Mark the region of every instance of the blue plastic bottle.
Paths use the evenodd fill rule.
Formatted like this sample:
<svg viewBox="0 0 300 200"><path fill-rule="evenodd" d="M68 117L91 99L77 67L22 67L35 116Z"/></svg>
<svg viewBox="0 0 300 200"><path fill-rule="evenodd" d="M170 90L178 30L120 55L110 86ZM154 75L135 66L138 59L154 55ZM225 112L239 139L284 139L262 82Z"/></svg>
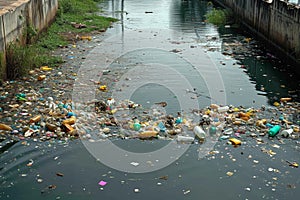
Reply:
<svg viewBox="0 0 300 200"><path fill-rule="evenodd" d="M270 128L268 133L270 137L272 137L276 136L279 132L279 130L282 128L278 125L273 126L275 127Z"/></svg>

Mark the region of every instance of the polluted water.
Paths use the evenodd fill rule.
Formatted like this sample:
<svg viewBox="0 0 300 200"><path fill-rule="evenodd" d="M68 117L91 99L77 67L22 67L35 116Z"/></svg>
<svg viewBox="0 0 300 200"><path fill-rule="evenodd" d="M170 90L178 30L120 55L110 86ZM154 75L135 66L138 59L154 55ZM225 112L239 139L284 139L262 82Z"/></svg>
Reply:
<svg viewBox="0 0 300 200"><path fill-rule="evenodd" d="M17 80L6 81L0 87L1 178L0 191L1 199L97 199L101 198L116 199L148 199L156 198L179 199L263 199L285 199L298 195L299 133L300 120L299 115L300 106L296 88L283 77L277 88L272 86L278 72L270 69L276 66L276 59L263 49L258 48L259 42L247 35L236 34L229 26L218 29L205 21L205 14L211 7L204 1L177 1L166 0L157 2L150 1L130 2L125 1L122 9L122 1L105 1L100 4L106 14L124 20L117 23L103 35L85 36L87 38L55 52L67 62L56 68L42 66L30 71L28 76ZM106 66L98 70L96 76L88 77L85 83L93 94L93 99L83 95L77 100L72 93L81 75L79 68L92 63L91 54L96 56L95 62L100 63L99 45L105 43L106 36L119 31L121 36L126 37L126 33L135 33L135 37L139 37L139 33L145 33L144 37L155 38L162 37L166 41L167 51L144 48L123 54ZM143 78L143 72L129 71L143 65L150 67L156 59L161 63L160 67L177 62L186 68L180 72L191 80L191 85L176 86L180 95L151 82L140 87L128 99L118 95L135 85L136 81ZM225 91L228 96L227 103L216 102L211 97L198 76L194 77L196 70L189 64L177 58L184 55L185 49L203 51L208 56L224 76ZM111 148L98 150L99 156L85 145L100 145L105 146L108 142L124 150L122 157L114 157ZM182 40L172 40L170 35L145 30L149 26L155 30L168 27L180 32ZM166 154L155 157L150 154L169 145L173 145L172 154ZM154 74L167 82L162 69ZM155 168L168 159L173 161L159 169ZM132 154L141 154L145 159L135 159ZM176 154L177 150L186 148L182 155ZM242 79L234 78L230 81L230 73ZM81 90L86 92L85 84L80 84ZM106 155L111 163L102 162ZM179 103L181 95L188 100ZM256 83L243 84L246 79ZM118 163L123 158L128 158L125 163ZM193 106L190 100L196 101L198 106ZM111 167L116 162L119 168ZM150 42L143 45L152 47Z"/></svg>

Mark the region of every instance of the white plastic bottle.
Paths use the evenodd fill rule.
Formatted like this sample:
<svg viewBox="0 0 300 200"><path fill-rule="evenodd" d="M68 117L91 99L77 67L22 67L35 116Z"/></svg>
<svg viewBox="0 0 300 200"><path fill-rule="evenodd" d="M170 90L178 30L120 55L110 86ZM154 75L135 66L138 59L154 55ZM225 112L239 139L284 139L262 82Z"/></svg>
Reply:
<svg viewBox="0 0 300 200"><path fill-rule="evenodd" d="M217 111L220 113L227 112L229 110L229 106L225 106L217 108Z"/></svg>
<svg viewBox="0 0 300 200"><path fill-rule="evenodd" d="M193 130L194 134L201 140L205 140L206 134L203 129L199 126L195 126Z"/></svg>
<svg viewBox="0 0 300 200"><path fill-rule="evenodd" d="M291 128L289 129L284 130L281 132L281 136L286 138L290 136L293 132L293 129Z"/></svg>
<svg viewBox="0 0 300 200"><path fill-rule="evenodd" d="M233 133L233 129L231 128L227 128L229 129L224 130L224 135L232 135Z"/></svg>
<svg viewBox="0 0 300 200"><path fill-rule="evenodd" d="M194 141L194 137L189 136L185 136L179 135L177 137L177 141L180 142L189 142L190 143Z"/></svg>

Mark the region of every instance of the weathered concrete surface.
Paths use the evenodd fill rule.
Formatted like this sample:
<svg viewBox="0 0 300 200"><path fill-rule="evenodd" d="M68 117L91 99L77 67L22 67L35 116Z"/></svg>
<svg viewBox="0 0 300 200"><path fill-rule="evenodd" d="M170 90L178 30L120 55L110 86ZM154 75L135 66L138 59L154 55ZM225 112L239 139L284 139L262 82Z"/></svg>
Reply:
<svg viewBox="0 0 300 200"><path fill-rule="evenodd" d="M214 0L225 7L231 8L236 15L240 18L243 23L247 26L254 32L264 39L270 44L286 54L288 58L300 63L300 7L282 0Z"/></svg>
<svg viewBox="0 0 300 200"><path fill-rule="evenodd" d="M38 33L49 26L50 23L54 20L58 7L58 0L0 0L0 60L1 58L0 67L0 79L6 78L5 59L5 51L8 44L12 42L18 42L22 44L25 44L28 38L26 38L26 30L30 27Z"/></svg>

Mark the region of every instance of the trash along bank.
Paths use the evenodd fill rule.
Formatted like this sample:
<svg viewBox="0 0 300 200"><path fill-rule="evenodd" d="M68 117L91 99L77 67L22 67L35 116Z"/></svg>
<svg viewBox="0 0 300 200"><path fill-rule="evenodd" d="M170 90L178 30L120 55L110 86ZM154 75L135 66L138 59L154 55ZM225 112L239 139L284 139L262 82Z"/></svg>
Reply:
<svg viewBox="0 0 300 200"><path fill-rule="evenodd" d="M271 106L264 106L260 108L246 107L235 105L220 105L214 104L201 108L192 108L188 111L171 113L167 114L164 109L168 107L170 102L155 102L156 106L151 109L127 99L115 100L110 93L117 81L116 77L120 71L103 70L101 74L105 78L104 82L90 80L96 88L97 97L94 101L79 103L73 102L70 96L74 81L77 77L76 66L53 68L45 66L29 71L29 75L21 80L5 82L1 88L1 133L4 138L12 138L18 141L28 138L33 138L39 141L60 140L67 141L74 138L79 138L93 142L112 138L133 139L150 139L173 140L180 142L197 143L205 143L206 139L212 136L217 141L224 140L235 145L243 144L243 140L259 137L298 139L299 135L299 104L292 99L283 97ZM72 53L78 50L80 54L88 51L78 48L76 44L70 44L68 48L62 49L62 53L70 62L77 57ZM191 99L199 98L197 92L186 90ZM90 36L86 36L81 39L88 43L94 39ZM87 57L83 54L82 61ZM130 78L124 81L131 82Z"/></svg>
<svg viewBox="0 0 300 200"><path fill-rule="evenodd" d="M146 139L175 140L179 142L197 143L201 144L211 137L219 141L226 141L234 145L239 145L251 138L274 138L299 140L299 121L300 103L292 101L292 98L282 98L272 106L257 108L229 105L222 105L212 104L207 107L181 112L179 109L177 113L166 113L165 108L168 107L168 102L156 102L154 107L147 108L130 100L125 99L117 101L112 97L106 98L109 94L113 81L107 85L103 85L99 82L93 82L97 88L97 98L91 102L77 103L66 97L65 89L72 86L68 83L62 90L59 81L64 75L61 71L44 66L39 69L30 71L31 76L22 82L16 81L5 82L1 89L1 101L0 114L1 118L0 129L1 137L19 141L28 138L33 138L40 141L53 140L62 140L67 141L71 138L79 138L93 142L112 138L133 139ZM102 75L114 80L115 73L105 69ZM67 74L67 82L72 82L77 75L73 73L73 77ZM198 94L187 91L192 99ZM19 89L15 92L11 92L15 88ZM44 87L47 85L51 86L51 88Z"/></svg>
<svg viewBox="0 0 300 200"><path fill-rule="evenodd" d="M133 100L119 100L110 93L115 87L119 71L109 70L100 70L101 80L89 80L97 95L94 100L80 103L71 100L70 96L78 67L83 60L88 60L86 54L93 46L97 46L102 40L96 37L87 35L87 39L62 49L58 54L68 61L56 69L48 66L41 66L31 71L29 76L21 80L5 82L1 89L1 123L10 127L13 130L1 131L3 139L1 145L3 153L1 157L1 197L14 199L29 198L61 199L65 198L80 199L86 198L97 199L101 197L111 199L151 199L155 198L178 199L196 199L200 197L207 199L236 199L281 198L298 195L298 154L299 148L297 114L300 106L291 99L278 99L274 105L253 107L249 106L211 104L182 112L179 108L170 114L165 112L172 104L167 100L154 101L154 106L149 108L148 103L143 103ZM170 166L152 173L140 174L121 172L105 166L86 151L81 142L100 145L108 140L126 145L131 145L144 152L147 146L157 147L157 144L173 142L179 145L190 144L190 149ZM152 170L162 159L143 161L131 159L126 165L137 171L144 166ZM191 98L196 99L201 93L201 89L182 91ZM206 151L202 150L209 141L215 142L215 146ZM283 130L289 132L292 126L293 131L288 138L283 137ZM129 76L125 81L124 87L133 81ZM199 159L198 152L206 155ZM276 127L270 131L270 124ZM110 151L102 151L104 155Z"/></svg>
<svg viewBox="0 0 300 200"><path fill-rule="evenodd" d="M55 165L49 164L50 168L41 163L46 155L39 157L29 154L22 162L17 158L16 162L21 162L18 167L10 168L14 161L4 162L2 170L3 181L1 187L4 195L9 193L10 188L20 191L18 188L25 181L38 189L32 191L32 195L39 196L50 195L63 196L66 189L70 192L69 196L84 193L83 187L89 190L94 186L98 189L90 195L102 196L117 194L111 190L120 188L114 182L120 183L127 194L140 195L153 190L147 186L153 183L145 183L139 178L132 179L132 175L116 175L115 171L110 169L102 174L93 173L92 178L87 171L79 167L86 159L78 156L78 146L75 142L81 140L88 143L95 144L108 140L129 143L133 141L146 141L140 145L147 146L148 141L152 145L161 141L174 141L180 146L184 144L191 144L191 154L195 154L198 150L201 155L201 161L222 160L228 157L229 162L234 164L230 167L223 167L216 174L222 173L224 181L239 178L245 171L254 177L248 181L254 180L263 181L262 177L258 175L256 170L262 170L267 175L265 186L273 192L280 191L282 187L289 188L286 192L295 192L298 186L296 182L285 179L290 175L284 172L290 170L290 174L297 173L299 160L285 151L288 145L294 145L295 149L299 144L299 113L300 105L291 98L282 98L272 106L262 106L257 108L229 105L222 105L212 104L208 106L184 112L174 113L166 113L165 109L170 106L170 102L155 102L155 106L150 108L130 100L118 100L113 98L110 93L113 88L114 81L101 82L90 80L95 87L96 96L95 100L79 104L71 100L69 92L72 90L73 82L77 75L72 69L72 61L67 66L60 68L52 68L45 66L30 71L30 76L21 81L8 81L0 88L1 92L1 121L0 125L2 158L4 159L14 153L16 147L21 146L23 154L24 149L36 148L40 153L45 151ZM153 191L171 184L175 176L181 186L169 189L183 195L198 195L197 190L187 183L183 183L189 170L183 170L172 175L168 166L165 171L159 172L146 180L153 180L155 187ZM139 160L133 160L125 164L137 171L141 167L146 165L151 170L159 161L150 160L145 163ZM248 185L243 183L230 194L242 193L247 196L255 193L256 189L254 185ZM69 184L70 172L75 169L79 169L73 178L88 181L90 185L78 182L74 186L74 190L67 187L73 184L74 179ZM111 70L102 70L103 78L114 79L116 72ZM65 153L59 151L51 157L51 149L62 148L64 152L73 145L74 149ZM68 156L75 156L78 163L72 167L68 165ZM212 141L216 144L209 149L204 151L205 145ZM189 91L185 91L190 98L194 98L199 94ZM175 164L177 172L184 165L178 160ZM258 149L258 154L250 153L253 149L252 144ZM207 169L202 169L192 174L194 177ZM285 160L280 161L279 153L285 154ZM74 45L65 51L76 51ZM77 58L84 59L85 55L81 55ZM18 179L10 174L17 174ZM197 160L198 165L204 163ZM99 166L92 162L91 166ZM252 170L246 170L248 165ZM206 196L213 193L201 194ZM279 193L272 193L275 197ZM108 193L99 193L107 190ZM280 163L275 165L275 161Z"/></svg>

